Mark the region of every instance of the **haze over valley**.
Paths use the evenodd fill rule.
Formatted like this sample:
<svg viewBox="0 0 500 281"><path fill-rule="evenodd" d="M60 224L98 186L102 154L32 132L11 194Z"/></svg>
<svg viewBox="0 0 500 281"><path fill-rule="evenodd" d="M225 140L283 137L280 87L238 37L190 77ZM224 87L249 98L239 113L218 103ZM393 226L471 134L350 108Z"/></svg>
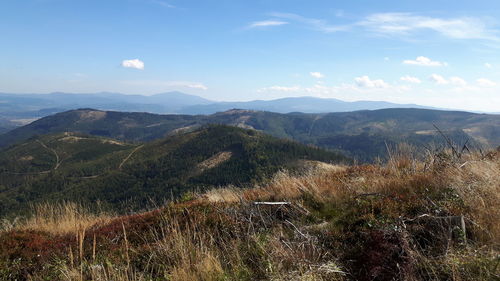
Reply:
<svg viewBox="0 0 500 281"><path fill-rule="evenodd" d="M349 1L243 0L25 0L0 2L0 281L256 281L429 281L500 280L500 2L496 0Z"/></svg>
<svg viewBox="0 0 500 281"><path fill-rule="evenodd" d="M28 123L38 118L64 111L82 108L90 108L104 110L144 112L164 114L211 114L232 109L244 109L288 113L292 112L315 113L340 112L389 108L430 108L412 104L396 104L387 102L373 101L346 102L336 99L330 99L307 97L284 98L272 100L260 100L245 102L218 102L179 92L169 92L150 96L138 95L128 95L113 93L78 94L64 93L38 94L12 94L0 93L0 120L3 120L3 130Z"/></svg>

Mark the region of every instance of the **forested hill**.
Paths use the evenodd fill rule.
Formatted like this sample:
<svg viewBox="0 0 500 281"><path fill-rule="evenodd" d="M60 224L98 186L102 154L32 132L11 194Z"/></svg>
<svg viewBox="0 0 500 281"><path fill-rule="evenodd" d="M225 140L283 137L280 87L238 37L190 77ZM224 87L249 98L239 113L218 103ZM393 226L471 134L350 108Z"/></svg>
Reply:
<svg viewBox="0 0 500 281"><path fill-rule="evenodd" d="M333 162L348 162L347 158L338 154L307 146L292 141L278 139L255 131L226 126L212 125L189 133L179 134L147 143L132 144L106 138L73 133L66 133L34 137L25 142L0 152L0 217L9 214L22 214L30 205L38 202L68 200L78 202L101 202L103 206L120 211L138 210L155 202L159 203L193 190L199 191L229 185L244 187L265 181L280 169L297 169L303 167L312 161Z"/></svg>
<svg viewBox="0 0 500 281"><path fill-rule="evenodd" d="M18 143L38 134L49 134L67 132L77 132L99 136L114 138L130 142L149 141L180 132L193 130L207 124L223 124L258 130L277 137L286 138L332 150L336 150L362 161L371 161L376 158L386 156L387 145L392 146L405 141L420 148L444 145L445 139L434 126L438 128L458 146L467 142L468 146L496 147L500 145L500 115L478 114L464 112L401 108L403 109L391 109L321 114L290 113L286 114L246 110L232 110L211 115L159 115L155 114L103 111L84 109L69 111L46 117L11 131L0 136L0 147Z"/></svg>

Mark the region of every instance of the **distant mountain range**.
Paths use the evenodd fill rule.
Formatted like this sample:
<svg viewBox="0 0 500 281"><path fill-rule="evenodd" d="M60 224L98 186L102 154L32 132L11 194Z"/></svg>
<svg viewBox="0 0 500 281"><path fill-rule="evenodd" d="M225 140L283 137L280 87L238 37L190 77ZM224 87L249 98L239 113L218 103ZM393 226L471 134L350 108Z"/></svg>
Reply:
<svg viewBox="0 0 500 281"><path fill-rule="evenodd" d="M180 113L187 114L212 114L217 112L221 112L236 108L240 109L266 111L281 113L289 113L293 112L308 113L318 113L341 112L345 112L363 110L372 110L392 108L414 108L431 109L431 107L420 106L415 104L398 104L381 101L364 101L348 102L336 99L330 99L310 97L291 97L272 100L259 100L244 102L223 102L195 105L183 108Z"/></svg>
<svg viewBox="0 0 500 281"><path fill-rule="evenodd" d="M80 108L93 108L105 110L130 111L148 112L155 113L177 113L181 112L183 108L195 105L207 105L215 102L196 96L177 92L172 92L150 96L136 95L127 95L123 94L102 92L102 93L81 94L63 93L37 94L12 94L0 93L0 111L2 116L15 116L21 118L41 117L60 112Z"/></svg>
<svg viewBox="0 0 500 281"><path fill-rule="evenodd" d="M226 111L234 108L285 113L295 112L310 113L343 112L362 110L372 110L388 108L429 108L413 104L398 104L380 101L367 101L347 102L336 99L325 99L309 97L285 98L273 100L260 100L245 102L218 102L205 99L200 97L179 92L169 92L150 96L136 95L129 95L105 92L89 94L56 93L46 94L14 94L0 93L0 133L9 129L29 122L35 119L64 111L81 108L92 108L102 110L145 112L163 114L211 114Z"/></svg>
<svg viewBox="0 0 500 281"><path fill-rule="evenodd" d="M116 139L131 142L145 142L184 132L189 132L209 124L222 124L257 130L276 137L290 139L303 143L341 152L346 155L362 161L372 161L378 157L385 158L387 151L387 146L394 147L398 144L404 142L411 144L421 149L444 145L445 140L433 125L438 127L455 143L462 145L468 141L469 146L495 147L500 145L500 115L478 114L466 112L403 108L317 114L303 113L293 113L283 114L263 111L243 110L232 110L209 115L184 115L178 114L164 115L147 113L104 111L92 109L82 109L69 111L42 118L32 123L0 135L0 148L25 141L33 136L69 132L75 132Z"/></svg>

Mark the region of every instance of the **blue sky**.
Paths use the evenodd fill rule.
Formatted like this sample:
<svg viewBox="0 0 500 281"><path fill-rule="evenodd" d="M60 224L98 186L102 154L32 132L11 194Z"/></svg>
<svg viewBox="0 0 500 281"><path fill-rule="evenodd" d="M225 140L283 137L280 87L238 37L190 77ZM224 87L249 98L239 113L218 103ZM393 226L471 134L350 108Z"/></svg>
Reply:
<svg viewBox="0 0 500 281"><path fill-rule="evenodd" d="M258 0L252 1L228 0L224 1L160 0L1 0L0 5L0 92L23 93L44 93L58 91L83 93L107 91L146 95L177 90L216 100L240 100L269 99L292 96L311 96L349 100L380 100L483 111L500 111L500 0L367 1Z"/></svg>

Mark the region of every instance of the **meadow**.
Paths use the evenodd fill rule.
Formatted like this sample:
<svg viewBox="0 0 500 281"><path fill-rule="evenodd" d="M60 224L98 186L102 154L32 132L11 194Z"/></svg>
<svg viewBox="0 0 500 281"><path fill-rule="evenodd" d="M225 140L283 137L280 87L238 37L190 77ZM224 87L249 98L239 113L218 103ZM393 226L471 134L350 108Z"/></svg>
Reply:
<svg viewBox="0 0 500 281"><path fill-rule="evenodd" d="M458 280L498 280L500 276L500 151L456 155L449 151L416 155L409 146L400 146L386 163L344 166L313 162L309 170L299 175L282 170L276 174L271 181L245 189L230 186L201 193L187 193L180 199L147 212L118 216L106 212L94 213L84 206L69 202L34 205L32 216L4 222L0 237L0 280L7 280Z"/></svg>

